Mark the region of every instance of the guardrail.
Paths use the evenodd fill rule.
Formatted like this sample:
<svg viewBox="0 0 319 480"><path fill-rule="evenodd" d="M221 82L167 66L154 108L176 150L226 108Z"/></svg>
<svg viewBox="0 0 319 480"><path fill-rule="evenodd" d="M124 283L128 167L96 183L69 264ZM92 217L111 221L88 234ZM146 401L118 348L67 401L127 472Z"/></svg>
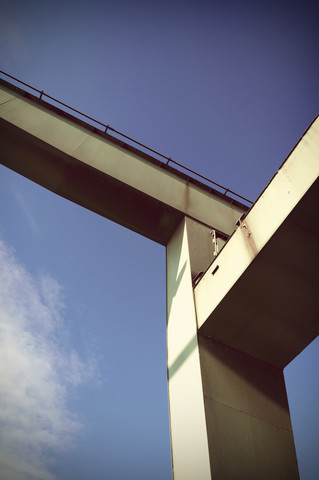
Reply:
<svg viewBox="0 0 319 480"><path fill-rule="evenodd" d="M36 88L9 74L5 72L0 70L0 74L4 75L9 78L13 80L38 93L40 101L44 97L45 97L62 106L95 123L103 128L106 134L108 130L120 136L133 143L138 145L144 149L153 153L162 158L166 160L165 164L167 165L170 163L175 165L194 175L207 182L221 189L224 195L230 194L242 200L243 200L249 204L253 204L253 202L246 198L208 178L174 160L170 157L166 156L119 131L113 128L108 124L103 123L84 113L70 106L51 96L43 91Z"/></svg>

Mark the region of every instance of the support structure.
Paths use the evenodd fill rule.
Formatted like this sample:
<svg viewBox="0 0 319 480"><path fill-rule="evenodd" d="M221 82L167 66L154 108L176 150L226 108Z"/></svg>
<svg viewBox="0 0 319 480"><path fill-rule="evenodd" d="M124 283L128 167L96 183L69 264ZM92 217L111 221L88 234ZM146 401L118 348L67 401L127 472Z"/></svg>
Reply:
<svg viewBox="0 0 319 480"><path fill-rule="evenodd" d="M1 163L60 195L166 246L167 254L167 317L168 381L172 456L174 480L290 479L299 478L283 372L283 368L315 338L319 330L318 322L319 304L315 286L319 284L318 228L319 208L319 119L315 121L249 212L246 206L194 180L164 164L17 88L3 82L0 99L1 129Z"/></svg>
<svg viewBox="0 0 319 480"><path fill-rule="evenodd" d="M291 423L283 373L283 369L234 348L198 330L192 284L192 264L196 259L196 252L192 248L192 230L198 225L191 220L185 218L167 246L168 350L168 370L174 479L190 480L195 478L220 480L245 479L285 479L290 480L299 478ZM204 243L208 233L203 229L196 240Z"/></svg>

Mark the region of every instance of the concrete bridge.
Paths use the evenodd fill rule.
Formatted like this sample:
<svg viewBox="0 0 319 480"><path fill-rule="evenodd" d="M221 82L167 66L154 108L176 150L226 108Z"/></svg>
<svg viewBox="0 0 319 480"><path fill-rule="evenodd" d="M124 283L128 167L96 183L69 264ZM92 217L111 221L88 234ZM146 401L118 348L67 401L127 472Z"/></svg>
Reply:
<svg viewBox="0 0 319 480"><path fill-rule="evenodd" d="M167 319L168 379L173 474L175 480L292 479L299 478L283 370L319 333L319 303L318 299L319 269L318 239L319 235L319 118L315 120L257 200L251 210L243 203L201 183L175 169L11 84L1 81L0 107L1 119L1 163L57 194L166 246L167 282Z"/></svg>

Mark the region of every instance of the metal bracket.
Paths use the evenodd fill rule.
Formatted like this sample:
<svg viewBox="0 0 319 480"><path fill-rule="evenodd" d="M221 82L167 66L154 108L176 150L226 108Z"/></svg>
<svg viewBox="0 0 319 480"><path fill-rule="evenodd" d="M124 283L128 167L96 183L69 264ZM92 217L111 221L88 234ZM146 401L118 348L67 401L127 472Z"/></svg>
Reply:
<svg viewBox="0 0 319 480"><path fill-rule="evenodd" d="M218 253L219 253L219 249L217 241L217 236L216 229L215 231L214 229L210 231L211 236L212 235L213 253L214 257L217 257Z"/></svg>

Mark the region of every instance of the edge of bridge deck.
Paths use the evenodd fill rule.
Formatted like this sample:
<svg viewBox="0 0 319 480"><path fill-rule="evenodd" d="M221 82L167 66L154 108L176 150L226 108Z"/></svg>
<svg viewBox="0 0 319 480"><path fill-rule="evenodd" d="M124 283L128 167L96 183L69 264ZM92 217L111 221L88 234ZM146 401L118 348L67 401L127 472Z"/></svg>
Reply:
<svg viewBox="0 0 319 480"><path fill-rule="evenodd" d="M168 162L170 161L193 174L198 176L216 185L216 183L196 172L191 170L187 167L178 163L173 160L158 153L157 154L168 159L167 163L118 138L85 121L58 107L9 82L0 77L0 85L10 90L26 99L31 101L40 106L45 108L63 118L69 120L93 133L138 156L152 164L160 167L203 190L222 199L235 206L247 210L253 205L253 202L223 186L217 184L220 188L226 191L222 192L212 186L208 185L188 174L169 165ZM148 146L143 146L147 149L153 151ZM140 143L132 139L132 141L141 145ZM78 112L81 115L86 116L84 113ZM63 103L57 100L53 100L59 103ZM74 110L72 107L66 106L68 108ZM237 199L242 199L245 203Z"/></svg>

